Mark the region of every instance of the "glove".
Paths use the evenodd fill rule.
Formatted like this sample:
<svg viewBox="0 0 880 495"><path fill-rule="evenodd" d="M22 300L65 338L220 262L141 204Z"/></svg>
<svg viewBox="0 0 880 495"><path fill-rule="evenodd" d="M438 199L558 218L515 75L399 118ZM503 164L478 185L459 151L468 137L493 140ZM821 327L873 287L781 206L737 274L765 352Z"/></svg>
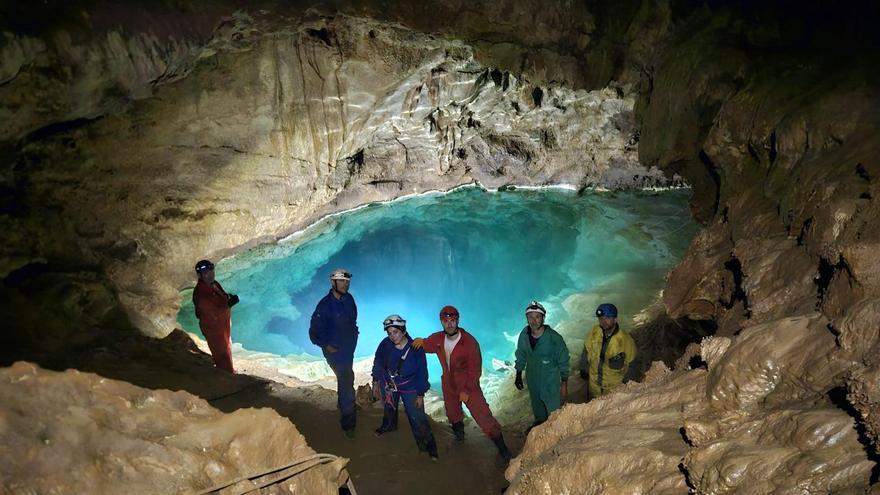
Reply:
<svg viewBox="0 0 880 495"><path fill-rule="evenodd" d="M588 374L586 370L580 370L580 378L585 381L588 380Z"/></svg>
<svg viewBox="0 0 880 495"><path fill-rule="evenodd" d="M411 348L415 350L417 350L423 347L424 342L422 338L415 338L411 344Z"/></svg>
<svg viewBox="0 0 880 495"><path fill-rule="evenodd" d="M228 296L228 306L231 307L238 303L240 301L239 297L235 294L232 294Z"/></svg>
<svg viewBox="0 0 880 495"><path fill-rule="evenodd" d="M516 374L515 385L518 390L523 390L524 387L522 379L522 372L517 370Z"/></svg>
<svg viewBox="0 0 880 495"><path fill-rule="evenodd" d="M467 403L469 399L469 394L466 392L461 392L459 395L459 401L465 403Z"/></svg>

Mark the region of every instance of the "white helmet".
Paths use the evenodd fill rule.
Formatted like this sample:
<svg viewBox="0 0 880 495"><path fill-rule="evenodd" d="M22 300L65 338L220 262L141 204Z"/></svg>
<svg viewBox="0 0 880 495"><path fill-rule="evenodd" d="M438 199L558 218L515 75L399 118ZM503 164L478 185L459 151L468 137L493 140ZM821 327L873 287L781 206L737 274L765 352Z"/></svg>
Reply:
<svg viewBox="0 0 880 495"><path fill-rule="evenodd" d="M543 305L542 305L537 301L534 300L530 302L525 311L526 315L532 312L536 312L546 316L546 311Z"/></svg>
<svg viewBox="0 0 880 495"><path fill-rule="evenodd" d="M352 274L343 268L338 268L332 271L330 276L330 280L351 280Z"/></svg>
<svg viewBox="0 0 880 495"><path fill-rule="evenodd" d="M391 327L396 327L402 330L406 331L406 321L400 315L394 314L390 314L383 322L383 326L386 331Z"/></svg>

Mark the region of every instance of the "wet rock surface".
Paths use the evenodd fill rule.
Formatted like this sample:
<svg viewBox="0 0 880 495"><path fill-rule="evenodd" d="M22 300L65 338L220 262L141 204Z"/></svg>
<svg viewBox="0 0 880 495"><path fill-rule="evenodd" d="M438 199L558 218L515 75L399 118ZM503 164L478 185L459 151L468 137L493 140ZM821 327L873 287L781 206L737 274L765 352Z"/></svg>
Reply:
<svg viewBox="0 0 880 495"><path fill-rule="evenodd" d="M220 7L163 21L108 9L68 26L32 31L4 27L0 73L0 114L9 124L0 133L6 168L3 176L2 317L13 326L0 350L3 365L27 357L49 368L92 370L136 385L109 381L86 386L94 375L44 372L22 363L2 372L40 382L33 399L16 392L19 382L5 382L2 434L33 454L55 438L70 448L51 457L11 457L8 480L28 488L27 472L49 472L47 459L76 466L73 451L96 452L148 442L163 423L169 430L235 424L249 412L221 414L182 392L144 392L136 386L186 389L232 412L246 403L272 406L315 438L331 427L332 397L317 389L272 389L262 382L242 392L237 376L206 385L192 369L213 372L207 359L173 328L179 288L190 283L191 263L282 237L325 214L414 192L477 181L493 187L511 183L620 187L675 184L676 173L693 188L693 216L706 225L668 281L663 297L670 322L641 327L645 332L687 320L714 336L690 347L676 364L649 364L644 380L598 401L567 405L529 435L520 455L507 469L508 493L801 493L863 493L877 480L878 332L877 189L880 115L875 7L807 5L781 12L773 6L710 6L692 11L679 4L637 2L566 9L526 3L522 10L447 2L428 13L426 5L404 3L391 15L364 1L339 16L303 10L241 11ZM117 476L134 485L166 468L120 460L118 471L81 469L82 478L40 480L88 488ZM187 488L213 482L195 437L184 445L149 444L164 459L184 459ZM175 425L106 413L111 404L152 396L167 421L185 417L181 403L200 413ZM371 486L407 489L374 458L373 444L359 438L354 449L328 442L323 447L364 455L358 472L372 474ZM89 403L58 421L81 421L68 437L44 426L62 399L54 390ZM492 457L478 447L456 461L490 474ZM499 478L467 481L484 492L499 489ZM216 462L222 472L244 472L243 464ZM262 426L240 438L270 438ZM125 441L105 443L98 431L111 432ZM303 400L295 407L277 398L287 394ZM130 326L164 341L134 337ZM165 364L164 369L143 361L144 353ZM665 339L637 336L648 347ZM259 421L277 425L271 413Z"/></svg>

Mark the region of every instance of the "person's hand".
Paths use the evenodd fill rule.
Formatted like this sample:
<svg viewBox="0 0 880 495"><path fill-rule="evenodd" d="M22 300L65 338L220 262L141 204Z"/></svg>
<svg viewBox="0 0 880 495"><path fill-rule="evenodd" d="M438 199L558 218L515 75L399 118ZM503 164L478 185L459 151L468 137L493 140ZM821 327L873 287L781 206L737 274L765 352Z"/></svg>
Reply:
<svg viewBox="0 0 880 495"><path fill-rule="evenodd" d="M381 397L380 392L380 388L378 382L373 382L372 385L372 394L374 399L378 401Z"/></svg>
<svg viewBox="0 0 880 495"><path fill-rule="evenodd" d="M459 401L465 403L467 403L469 399L469 394L466 392L460 392L459 397Z"/></svg>
<svg viewBox="0 0 880 495"><path fill-rule="evenodd" d="M517 371L515 381L515 387L519 390L523 390L524 386L522 379L522 375L521 372Z"/></svg>
<svg viewBox="0 0 880 495"><path fill-rule="evenodd" d="M561 403L565 403L567 398L568 390L568 382L564 380L561 384L560 389Z"/></svg>
<svg viewBox="0 0 880 495"><path fill-rule="evenodd" d="M422 396L418 396L415 400L415 404L418 409L424 409L424 397Z"/></svg>
<svg viewBox="0 0 880 495"><path fill-rule="evenodd" d="M589 380L588 379L588 374L586 370L580 370L580 378L585 381Z"/></svg>
<svg viewBox="0 0 880 495"><path fill-rule="evenodd" d="M336 348L333 346L328 344L325 348L326 352L331 353L331 354L337 352L337 348Z"/></svg>
<svg viewBox="0 0 880 495"><path fill-rule="evenodd" d="M424 343L423 339L421 338L415 338L411 344L411 348L417 350L423 347Z"/></svg>

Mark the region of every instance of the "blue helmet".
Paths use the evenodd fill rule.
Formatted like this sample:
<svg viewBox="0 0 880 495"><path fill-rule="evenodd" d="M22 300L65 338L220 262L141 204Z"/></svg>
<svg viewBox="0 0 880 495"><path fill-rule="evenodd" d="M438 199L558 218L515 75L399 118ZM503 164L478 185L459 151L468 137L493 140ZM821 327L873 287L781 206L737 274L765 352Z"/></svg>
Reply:
<svg viewBox="0 0 880 495"><path fill-rule="evenodd" d="M596 313L596 317L618 317L618 312L616 306L610 303L603 303L597 308Z"/></svg>

